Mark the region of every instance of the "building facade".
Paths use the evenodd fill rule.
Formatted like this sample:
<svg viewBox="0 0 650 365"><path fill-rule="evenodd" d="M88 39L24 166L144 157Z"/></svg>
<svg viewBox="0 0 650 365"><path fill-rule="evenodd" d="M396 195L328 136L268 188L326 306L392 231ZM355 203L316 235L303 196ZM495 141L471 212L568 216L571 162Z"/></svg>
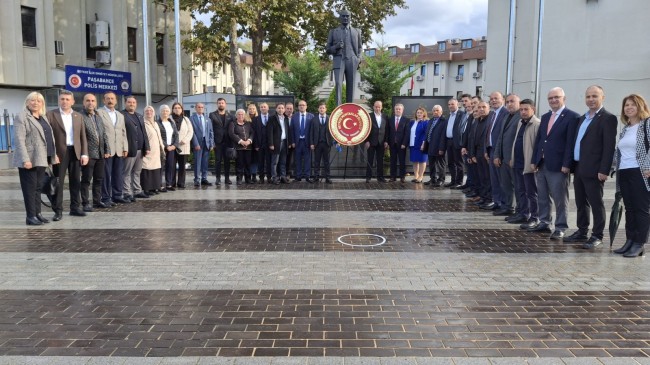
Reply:
<svg viewBox="0 0 650 365"><path fill-rule="evenodd" d="M241 50L241 54L240 58L242 69L242 74L244 85L244 90L235 90L233 86L234 82L232 67L228 64L219 65L216 63L207 63L198 66L194 66L192 73L192 94L212 93L233 94L242 94L249 95L252 91L252 86L251 67L253 63L252 54L246 51ZM263 70L261 86L263 95L271 95L275 94L274 82L273 78L274 70Z"/></svg>
<svg viewBox="0 0 650 365"><path fill-rule="evenodd" d="M605 91L605 107L615 114L620 114L622 98L631 93L638 93L650 99L650 68L647 63L650 58L650 44L645 40L648 4L647 0L627 0L623 2L614 0L522 1L511 0L507 1L490 1L488 7L488 37L493 41L488 52L485 74L486 80L486 90L511 90L522 97L537 99L540 106L540 114L549 108L545 98L549 89L558 86L564 88L567 98L567 106L579 112L585 112L584 94L587 87L593 84L601 85ZM514 23L512 75L512 84L508 85L507 78L509 27L511 19ZM513 20L509 17L511 4L515 10ZM541 12L541 37L539 37L540 19L540 8ZM538 57L541 61L538 77Z"/></svg>
<svg viewBox="0 0 650 365"><path fill-rule="evenodd" d="M142 100L139 104L143 108L145 94L143 15L142 2L133 0L3 0L3 20L0 24L0 78L0 111L7 108L11 114L22 109L25 97L30 91L39 90L45 95L48 108L55 107L59 88L65 87L66 82L65 66L70 65L126 72L131 72L131 92ZM153 102L165 102L176 97L176 62L174 40L174 9L150 0L148 7L148 14L150 83ZM191 70L183 71L183 94L190 93L192 88ZM191 18L188 12L182 12L180 16L181 30L190 30ZM185 65L191 65L191 56L183 53L181 62Z"/></svg>

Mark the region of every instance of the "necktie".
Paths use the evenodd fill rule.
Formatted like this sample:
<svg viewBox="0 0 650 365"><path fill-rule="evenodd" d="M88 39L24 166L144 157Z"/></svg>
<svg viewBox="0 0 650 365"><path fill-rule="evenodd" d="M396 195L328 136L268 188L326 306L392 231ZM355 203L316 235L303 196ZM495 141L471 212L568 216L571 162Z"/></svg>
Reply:
<svg viewBox="0 0 650 365"><path fill-rule="evenodd" d="M492 146L492 140L491 135L494 123L497 116L497 114L496 109L491 119L488 126L488 133L486 137L487 142L487 146L490 147Z"/></svg>
<svg viewBox="0 0 650 365"><path fill-rule="evenodd" d="M321 125L324 125L325 123L325 118L323 117L321 117Z"/></svg>
<svg viewBox="0 0 650 365"><path fill-rule="evenodd" d="M267 117L265 114L263 117L263 125L266 126L267 124Z"/></svg>
<svg viewBox="0 0 650 365"><path fill-rule="evenodd" d="M557 113L553 112L549 121L548 127L547 130L547 137L549 133L550 135L550 132L554 123L556 119L556 114Z"/></svg>
<svg viewBox="0 0 650 365"><path fill-rule="evenodd" d="M304 137L305 133L305 121L304 114L301 114L300 128L301 136L302 137Z"/></svg>
<svg viewBox="0 0 650 365"><path fill-rule="evenodd" d="M437 123L437 119L433 119L435 120L432 120L431 126L428 133L427 137L427 141L430 141L433 131L434 128Z"/></svg>
<svg viewBox="0 0 650 365"><path fill-rule="evenodd" d="M399 122L399 117L395 117L395 128L396 132L398 130Z"/></svg>

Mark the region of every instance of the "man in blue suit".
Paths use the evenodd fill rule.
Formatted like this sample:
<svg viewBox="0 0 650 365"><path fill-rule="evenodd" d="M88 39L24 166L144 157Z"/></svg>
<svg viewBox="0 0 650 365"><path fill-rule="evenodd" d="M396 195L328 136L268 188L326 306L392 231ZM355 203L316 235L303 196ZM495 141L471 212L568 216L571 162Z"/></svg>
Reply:
<svg viewBox="0 0 650 365"><path fill-rule="evenodd" d="M194 132L191 143L193 149L194 159L194 186L199 187L200 185L209 186L213 185L208 180L208 164L210 151L214 148L214 137L211 120L204 115L204 105L198 102L195 107L196 112L192 114L190 118Z"/></svg>
<svg viewBox="0 0 650 365"><path fill-rule="evenodd" d="M505 203L502 195L499 171L498 167L493 164L495 148L502 130L503 123L509 113L504 106L505 100L502 93L495 91L490 94L489 101L492 112L488 115L486 129L487 127L485 158L488 161L492 196L492 202L481 206L482 209L493 210L499 210Z"/></svg>
<svg viewBox="0 0 650 365"><path fill-rule="evenodd" d="M424 185L431 185L431 187L441 187L444 183L446 172L446 162L445 158L446 144L445 134L447 127L447 120L442 116L443 110L440 105L435 105L432 110L432 118L428 123L426 144L428 149L427 151L429 162L430 176L430 180L424 183Z"/></svg>
<svg viewBox="0 0 650 365"><path fill-rule="evenodd" d="M567 222L569 198L569 174L573 159L572 150L575 131L579 115L565 107L565 94L561 88L555 87L549 91L547 97L551 110L542 116L540 125L533 153L532 161L533 169L537 171L536 177L538 193L539 224L528 230L533 231L551 233L550 239L557 240L562 239L568 226ZM555 202L556 210L555 230L551 230L552 219L551 208L551 202Z"/></svg>
<svg viewBox="0 0 650 365"><path fill-rule="evenodd" d="M295 155L294 155L296 170L295 181L299 182L303 178L308 182L312 182L310 179L311 157L311 152L309 144L311 122L314 116L306 111L307 107L307 104L305 100L300 100L298 104L298 113L293 114L291 121L291 133L293 133L293 148L295 148Z"/></svg>

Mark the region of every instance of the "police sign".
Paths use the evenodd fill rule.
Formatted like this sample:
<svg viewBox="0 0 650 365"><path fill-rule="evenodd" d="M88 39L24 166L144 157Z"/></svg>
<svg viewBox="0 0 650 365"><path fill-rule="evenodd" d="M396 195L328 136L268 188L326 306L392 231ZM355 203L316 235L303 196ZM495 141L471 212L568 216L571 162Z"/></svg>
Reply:
<svg viewBox="0 0 650 365"><path fill-rule="evenodd" d="M108 91L112 91L120 95L131 95L131 73L111 70L91 68L78 66L69 66L65 66L66 80L66 89L73 91L80 92L103 93Z"/></svg>

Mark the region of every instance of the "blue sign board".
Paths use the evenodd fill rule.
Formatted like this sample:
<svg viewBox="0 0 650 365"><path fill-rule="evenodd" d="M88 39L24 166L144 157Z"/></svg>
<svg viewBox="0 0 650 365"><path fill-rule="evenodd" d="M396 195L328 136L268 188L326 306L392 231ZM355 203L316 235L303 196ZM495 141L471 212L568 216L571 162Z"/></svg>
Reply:
<svg viewBox="0 0 650 365"><path fill-rule="evenodd" d="M66 82L66 89L70 91L79 92L101 93L112 91L119 95L131 95L131 73L118 71L67 65L65 66Z"/></svg>

